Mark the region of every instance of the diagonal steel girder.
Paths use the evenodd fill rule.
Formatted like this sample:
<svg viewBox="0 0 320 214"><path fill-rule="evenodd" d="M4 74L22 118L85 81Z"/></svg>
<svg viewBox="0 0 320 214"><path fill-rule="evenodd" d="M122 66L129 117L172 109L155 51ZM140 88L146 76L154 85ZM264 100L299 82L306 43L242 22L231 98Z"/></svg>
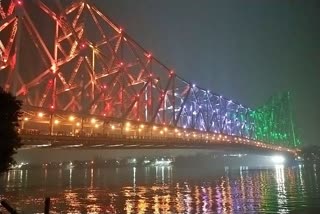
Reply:
<svg viewBox="0 0 320 214"><path fill-rule="evenodd" d="M298 145L296 138L292 117L288 99L280 97L269 102L266 106L253 110L229 99L186 81L141 46L110 18L90 1L84 0L76 0L67 5L58 0L55 7L41 0L31 1L24 1L22 5L15 0L10 0L8 8L0 7L0 32L9 31L8 36L3 34L0 38L0 48L1 52L0 69L5 81L0 81L2 87L13 90L15 94L29 105L57 110L72 111L82 110L94 115L107 115L114 118L181 127L254 139L260 139L277 143L295 141L294 146ZM23 64L28 55L32 55L37 61L37 65L29 64ZM30 13L42 13L43 23L36 19ZM53 35L47 35L43 29L53 29ZM31 4L32 12L28 8L24 4ZM264 127L268 127L266 132Z"/></svg>

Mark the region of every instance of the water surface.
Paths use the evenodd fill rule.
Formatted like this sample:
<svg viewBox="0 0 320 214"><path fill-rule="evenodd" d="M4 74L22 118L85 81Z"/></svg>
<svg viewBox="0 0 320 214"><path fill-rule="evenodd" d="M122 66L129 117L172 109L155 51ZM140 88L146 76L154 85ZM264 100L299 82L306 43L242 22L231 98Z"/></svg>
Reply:
<svg viewBox="0 0 320 214"><path fill-rule="evenodd" d="M12 170L0 178L0 197L4 198L24 213L43 213L43 201L46 196L51 196L51 213L58 213L185 213L301 213L314 212L320 208L319 174L317 166L313 165L308 167L302 165L294 167L277 166L266 169L251 169L247 170L239 169L230 170L226 168L221 170L204 168L158 167L100 168L72 169L46 169Z"/></svg>

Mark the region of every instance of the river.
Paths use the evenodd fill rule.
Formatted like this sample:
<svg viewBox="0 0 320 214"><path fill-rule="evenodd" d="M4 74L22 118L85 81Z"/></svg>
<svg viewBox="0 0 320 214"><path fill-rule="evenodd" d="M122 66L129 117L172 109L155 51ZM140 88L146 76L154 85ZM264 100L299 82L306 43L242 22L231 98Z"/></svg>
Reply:
<svg viewBox="0 0 320 214"><path fill-rule="evenodd" d="M180 213L301 213L314 212L320 208L319 169L316 165L306 166L301 165L288 167L278 165L265 169L248 169L244 168L234 169L223 168L219 170L199 167L178 167L174 166L158 167L93 168L69 169L38 169L12 170L0 177L0 197L5 199L23 213L43 213L43 201L46 196L51 197L51 213Z"/></svg>

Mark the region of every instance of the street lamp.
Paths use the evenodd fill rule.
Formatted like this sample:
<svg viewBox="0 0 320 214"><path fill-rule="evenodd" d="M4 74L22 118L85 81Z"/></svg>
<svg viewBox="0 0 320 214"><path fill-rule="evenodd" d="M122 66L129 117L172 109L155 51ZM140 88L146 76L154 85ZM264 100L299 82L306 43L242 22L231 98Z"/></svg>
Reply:
<svg viewBox="0 0 320 214"><path fill-rule="evenodd" d="M39 118L41 118L45 115L41 112L39 112L38 115Z"/></svg>
<svg viewBox="0 0 320 214"><path fill-rule="evenodd" d="M21 123L21 129L24 129L24 124L30 119L28 117L24 117Z"/></svg>
<svg viewBox="0 0 320 214"><path fill-rule="evenodd" d="M71 121L71 122L75 120L75 117L71 115L70 117L69 115L69 121Z"/></svg>

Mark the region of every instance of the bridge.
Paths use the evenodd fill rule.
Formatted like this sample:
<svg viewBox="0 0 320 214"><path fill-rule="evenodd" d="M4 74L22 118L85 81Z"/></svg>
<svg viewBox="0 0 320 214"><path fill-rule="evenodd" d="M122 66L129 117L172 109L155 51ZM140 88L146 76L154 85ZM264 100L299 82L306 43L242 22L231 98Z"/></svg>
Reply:
<svg viewBox="0 0 320 214"><path fill-rule="evenodd" d="M272 97L263 106L251 108L199 86L181 77L178 72L171 69L140 45L109 17L89 0L60 1L38 0L9 0L0 2L0 86L17 96L24 103L20 132L25 148L97 148L101 149L116 148L224 148L263 151L277 151L295 154L300 143L296 135L292 111L290 93L283 93Z"/></svg>

